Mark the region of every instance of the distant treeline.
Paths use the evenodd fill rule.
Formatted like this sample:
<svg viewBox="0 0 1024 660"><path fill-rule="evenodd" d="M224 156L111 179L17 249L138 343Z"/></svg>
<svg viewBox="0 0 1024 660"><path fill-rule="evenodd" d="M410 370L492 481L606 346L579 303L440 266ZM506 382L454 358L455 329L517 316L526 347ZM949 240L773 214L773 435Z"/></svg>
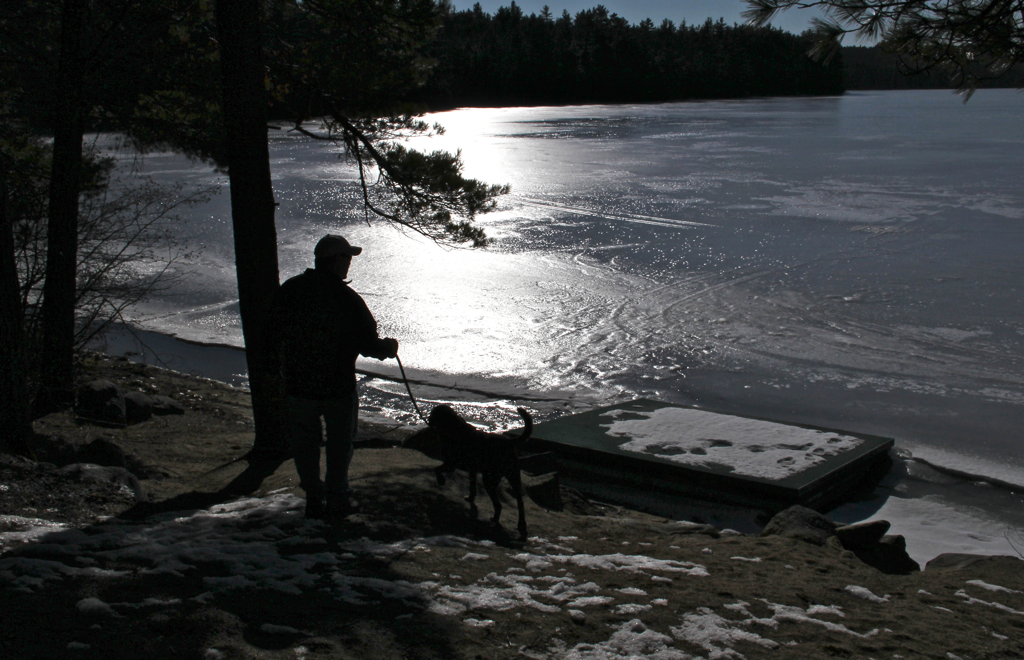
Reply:
<svg viewBox="0 0 1024 660"><path fill-rule="evenodd" d="M901 64L899 55L887 53L877 47L843 47L842 52L845 68L845 80L847 89L854 90L946 89L955 87L948 72L943 70L934 70L910 73L911 68ZM1024 87L1024 67L1017 66L998 78L983 82L980 87Z"/></svg>
<svg viewBox="0 0 1024 660"><path fill-rule="evenodd" d="M635 26L600 5L572 16L565 11L556 19L549 10L526 16L514 2L491 15L476 5L469 11L450 11L428 53L437 62L419 99L433 107L636 102L655 102L688 99L794 95L830 95L844 92L842 57L836 57L828 66L814 61L806 54L812 43L811 35L796 36L774 28L759 28L710 21L691 26L666 20L657 26L649 19Z"/></svg>

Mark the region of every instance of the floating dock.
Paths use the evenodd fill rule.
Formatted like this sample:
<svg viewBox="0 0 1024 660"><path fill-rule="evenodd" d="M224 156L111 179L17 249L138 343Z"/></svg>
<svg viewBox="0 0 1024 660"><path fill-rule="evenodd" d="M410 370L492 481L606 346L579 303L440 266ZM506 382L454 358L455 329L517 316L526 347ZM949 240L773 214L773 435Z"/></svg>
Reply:
<svg viewBox="0 0 1024 660"><path fill-rule="evenodd" d="M651 400L641 399L564 417L536 425L529 446L530 451L554 453L566 483L584 491L631 492L634 499L664 502L673 498L691 498L776 512L797 503L823 512L842 503L845 495L874 478L886 467L894 439L723 413Z"/></svg>

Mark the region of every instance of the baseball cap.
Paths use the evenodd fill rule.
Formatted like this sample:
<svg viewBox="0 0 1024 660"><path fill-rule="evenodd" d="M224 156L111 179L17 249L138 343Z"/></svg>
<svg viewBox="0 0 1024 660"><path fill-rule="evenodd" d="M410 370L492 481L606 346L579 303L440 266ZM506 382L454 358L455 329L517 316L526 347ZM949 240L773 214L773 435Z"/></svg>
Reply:
<svg viewBox="0 0 1024 660"><path fill-rule="evenodd" d="M362 251L361 247L352 246L345 238L339 235L328 234L321 239L314 248L314 257L331 257L343 255L352 256L359 255Z"/></svg>

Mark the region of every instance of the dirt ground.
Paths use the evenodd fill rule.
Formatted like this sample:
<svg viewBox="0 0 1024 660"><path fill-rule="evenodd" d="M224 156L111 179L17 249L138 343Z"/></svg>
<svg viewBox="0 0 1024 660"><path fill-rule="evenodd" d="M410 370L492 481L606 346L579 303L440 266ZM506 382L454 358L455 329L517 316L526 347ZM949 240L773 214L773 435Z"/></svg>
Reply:
<svg viewBox="0 0 1024 660"><path fill-rule="evenodd" d="M834 542L821 546L789 539L730 534L593 501L544 479L531 482L535 498L526 498L531 537L524 543L515 538L515 502L509 502L500 528L485 522L492 509L484 497L478 521L469 517L464 476L437 487L430 458L398 446L411 429L380 419L362 419L350 477L363 510L339 522L304 521L293 462L245 460L254 435L247 393L221 384L117 360L86 356L82 378L107 378L126 388L168 395L185 405L186 412L116 429L83 423L67 411L37 421L37 460L0 455L0 532L17 531L39 521L66 524L64 535L5 540L0 549L0 658L467 658L816 658L1024 658L1024 572L1019 558L966 559L905 576L883 575ZM253 514L236 532L243 547L245 532L280 553L275 562L305 560L315 581L292 591L254 583L231 586L239 570L221 559L196 560L198 541L184 550L177 569L153 571L138 556L109 551L73 558L59 549L66 530L80 529L76 549L117 527L120 539L189 524L191 511L227 511L241 501ZM124 449L124 466L136 476L147 495L143 502L124 484L82 481L58 469L99 437ZM57 577L15 581L49 566ZM76 562L95 571L69 570ZM260 512L276 505L274 517Z"/></svg>

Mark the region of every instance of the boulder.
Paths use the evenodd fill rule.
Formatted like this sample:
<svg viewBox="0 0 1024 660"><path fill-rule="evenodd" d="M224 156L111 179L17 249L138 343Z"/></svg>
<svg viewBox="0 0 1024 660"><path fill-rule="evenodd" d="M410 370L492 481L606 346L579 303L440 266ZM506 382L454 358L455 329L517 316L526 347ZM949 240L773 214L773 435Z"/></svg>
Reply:
<svg viewBox="0 0 1024 660"><path fill-rule="evenodd" d="M126 421L130 424L142 422L151 418L153 414L154 404L154 400L148 395L144 393L136 391L131 391L124 394Z"/></svg>
<svg viewBox="0 0 1024 660"><path fill-rule="evenodd" d="M127 467L126 456L124 450L114 442L105 438L98 438L78 449L75 462L111 467Z"/></svg>
<svg viewBox="0 0 1024 660"><path fill-rule="evenodd" d="M886 574L907 574L921 570L919 564L910 557L906 551L906 539L900 535L885 535L877 543L851 548L855 555L863 562Z"/></svg>
<svg viewBox="0 0 1024 660"><path fill-rule="evenodd" d="M537 504L547 510L562 511L564 507L561 496L558 473L552 472L547 474L535 476L523 475L523 486L526 494Z"/></svg>
<svg viewBox="0 0 1024 660"><path fill-rule="evenodd" d="M177 401L165 395L152 395L153 404L152 413L159 416L168 415L185 415L185 409L183 405Z"/></svg>
<svg viewBox="0 0 1024 660"><path fill-rule="evenodd" d="M887 520L877 520L838 527L834 532L845 549L852 550L856 548L874 545L887 533L891 525Z"/></svg>
<svg viewBox="0 0 1024 660"><path fill-rule="evenodd" d="M987 557L983 555L964 553L945 553L939 555L926 563L926 570L945 569L963 569L978 563Z"/></svg>
<svg viewBox="0 0 1024 660"><path fill-rule="evenodd" d="M798 505L794 505L774 515L761 532L761 536L771 536L775 535L787 538L794 538L818 545L824 545L827 539L835 533L837 525L823 515L811 509Z"/></svg>
<svg viewBox="0 0 1024 660"><path fill-rule="evenodd" d="M713 538L718 538L721 534L720 530L714 526L709 524L684 521L673 521L665 525L666 530L670 533L676 535L694 535L699 534L709 536Z"/></svg>
<svg viewBox="0 0 1024 660"><path fill-rule="evenodd" d="M944 570L961 570L971 568L993 571L1004 570L1011 573L1018 573L1022 570L1021 557L1005 555L982 555L963 553L945 553L939 555L928 562L925 567L925 571Z"/></svg>
<svg viewBox="0 0 1024 660"><path fill-rule="evenodd" d="M59 473L74 477L81 481L114 482L133 492L136 502L145 502L148 498L139 480L125 468L119 467L102 466L86 463L75 463L60 468Z"/></svg>
<svg viewBox="0 0 1024 660"><path fill-rule="evenodd" d="M126 424L125 404L123 392L117 385L107 380L96 380L85 384L79 387L77 393L77 404L74 412L81 417L94 421L118 424Z"/></svg>

